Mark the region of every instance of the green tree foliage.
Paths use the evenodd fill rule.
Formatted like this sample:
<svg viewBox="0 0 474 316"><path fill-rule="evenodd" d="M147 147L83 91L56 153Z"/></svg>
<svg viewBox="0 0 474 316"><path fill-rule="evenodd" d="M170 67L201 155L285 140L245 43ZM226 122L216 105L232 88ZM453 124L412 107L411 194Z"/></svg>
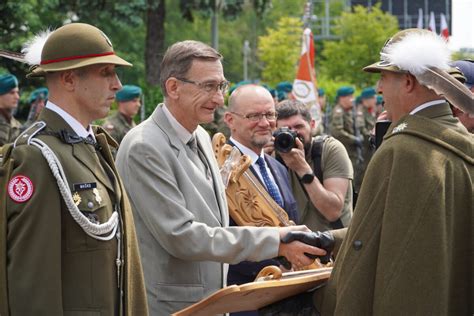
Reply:
<svg viewBox="0 0 474 316"><path fill-rule="evenodd" d="M380 49L388 38L398 31L398 23L395 17L380 10L379 4L369 9L362 6L354 6L354 12L343 12L341 17L336 22L336 34L340 36L340 40L326 43L322 55L323 59L321 67L321 71L327 76L339 81L348 81L360 87L365 87L374 85L378 78L362 71L362 68L380 59Z"/></svg>
<svg viewBox="0 0 474 316"><path fill-rule="evenodd" d="M258 50L260 60L264 63L264 68L262 72L262 80L272 85L282 81L294 80L296 72L296 66L298 62L301 50L302 24L301 20L297 18L284 17L279 20L275 29L271 28L267 30L268 35L260 36Z"/></svg>
<svg viewBox="0 0 474 316"><path fill-rule="evenodd" d="M470 51L466 49L460 49L462 50L453 53L451 57L453 61L454 60L474 60L474 51Z"/></svg>

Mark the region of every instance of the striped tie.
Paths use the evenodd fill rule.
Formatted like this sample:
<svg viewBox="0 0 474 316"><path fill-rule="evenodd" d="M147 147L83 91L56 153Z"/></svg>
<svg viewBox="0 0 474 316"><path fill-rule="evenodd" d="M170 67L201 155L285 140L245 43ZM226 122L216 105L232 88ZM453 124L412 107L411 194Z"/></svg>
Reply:
<svg viewBox="0 0 474 316"><path fill-rule="evenodd" d="M261 174L266 187L268 192L275 202L283 208L283 201L275 182L271 179L268 173L266 168L264 159L260 156L256 161L260 169Z"/></svg>

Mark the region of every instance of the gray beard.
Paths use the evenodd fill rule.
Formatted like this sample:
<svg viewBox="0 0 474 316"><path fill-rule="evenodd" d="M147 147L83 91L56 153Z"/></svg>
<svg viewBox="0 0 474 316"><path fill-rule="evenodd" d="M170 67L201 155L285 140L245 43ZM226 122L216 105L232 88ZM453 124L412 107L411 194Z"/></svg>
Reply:
<svg viewBox="0 0 474 316"><path fill-rule="evenodd" d="M261 149L271 140L271 136L267 136L265 140L263 137L261 137L257 139L254 136L251 140L252 147L253 146Z"/></svg>

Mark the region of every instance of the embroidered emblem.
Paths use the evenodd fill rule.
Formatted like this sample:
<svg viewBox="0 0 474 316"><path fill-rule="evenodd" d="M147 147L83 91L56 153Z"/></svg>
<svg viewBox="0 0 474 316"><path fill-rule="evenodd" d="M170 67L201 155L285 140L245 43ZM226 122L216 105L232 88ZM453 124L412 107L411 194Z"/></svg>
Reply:
<svg viewBox="0 0 474 316"><path fill-rule="evenodd" d="M79 192L75 192L72 197L75 205L78 206L81 202L82 200L79 194L77 193Z"/></svg>
<svg viewBox="0 0 474 316"><path fill-rule="evenodd" d="M401 132L402 131L407 127L407 123L404 122L402 123L397 126L392 130L392 134L395 133Z"/></svg>
<svg viewBox="0 0 474 316"><path fill-rule="evenodd" d="M21 203L28 201L31 197L34 191L34 187L32 181L27 177L22 175L18 175L9 180L8 186L8 193L11 199L16 202Z"/></svg>
<svg viewBox="0 0 474 316"><path fill-rule="evenodd" d="M102 197L101 197L97 188L94 188L93 191L94 196L95 194L95 198L96 202L100 205L102 201Z"/></svg>

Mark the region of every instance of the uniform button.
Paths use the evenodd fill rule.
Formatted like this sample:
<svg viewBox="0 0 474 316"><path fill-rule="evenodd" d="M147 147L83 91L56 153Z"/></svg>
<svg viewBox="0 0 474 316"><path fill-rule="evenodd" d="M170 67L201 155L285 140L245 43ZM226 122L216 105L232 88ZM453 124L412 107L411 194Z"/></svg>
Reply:
<svg viewBox="0 0 474 316"><path fill-rule="evenodd" d="M89 201L87 204L88 208L92 209L94 205L92 201Z"/></svg>
<svg viewBox="0 0 474 316"><path fill-rule="evenodd" d="M362 241L358 240L357 240L353 242L353 248L357 251L361 249L362 247Z"/></svg>

